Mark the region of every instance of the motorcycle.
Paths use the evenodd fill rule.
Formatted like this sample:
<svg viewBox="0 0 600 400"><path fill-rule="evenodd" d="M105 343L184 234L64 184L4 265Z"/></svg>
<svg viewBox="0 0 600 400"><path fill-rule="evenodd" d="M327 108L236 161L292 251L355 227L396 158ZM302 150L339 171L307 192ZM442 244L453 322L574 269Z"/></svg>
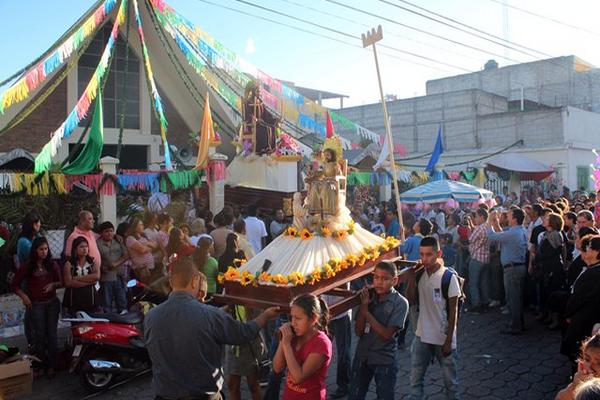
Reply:
<svg viewBox="0 0 600 400"><path fill-rule="evenodd" d="M143 326L144 313L136 311L123 314L90 314L78 311L75 318L66 318L62 321L72 322L73 349L70 373L79 373L82 386L87 390L93 392L103 391L111 385L118 377L133 376L151 370L151 362L143 338ZM142 302L146 302L157 305L163 302L167 297L152 291L149 287L136 280L132 280L127 283L129 290L129 310Z"/></svg>

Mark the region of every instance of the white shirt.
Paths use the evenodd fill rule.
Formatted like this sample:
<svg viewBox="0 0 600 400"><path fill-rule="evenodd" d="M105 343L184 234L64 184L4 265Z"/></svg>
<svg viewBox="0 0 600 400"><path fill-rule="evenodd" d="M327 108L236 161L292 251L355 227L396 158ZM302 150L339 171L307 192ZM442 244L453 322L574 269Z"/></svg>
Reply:
<svg viewBox="0 0 600 400"><path fill-rule="evenodd" d="M287 224L283 222L279 222L275 220L273 220L270 225L270 231L273 239L274 239L278 236L287 228Z"/></svg>
<svg viewBox="0 0 600 400"><path fill-rule="evenodd" d="M264 222L256 217L248 217L245 219L246 229L246 235L254 250L257 255L262 249L262 244L261 239L267 236L266 228Z"/></svg>
<svg viewBox="0 0 600 400"><path fill-rule="evenodd" d="M444 212L440 211L435 217L435 221L438 227L438 232L444 232L446 228L445 217L445 216Z"/></svg>
<svg viewBox="0 0 600 400"><path fill-rule="evenodd" d="M415 335L419 337L422 343L438 345L443 345L446 339L446 334L448 326L448 320L446 308L446 301L443 295L441 284L443 275L446 268L442 267L430 277L426 271L422 274L418 284L419 302L419 312L417 326ZM460 292L459 284L457 278L453 274L448 290L448 297L450 298L459 296ZM455 328L452 340L452 348L456 349L456 326Z"/></svg>

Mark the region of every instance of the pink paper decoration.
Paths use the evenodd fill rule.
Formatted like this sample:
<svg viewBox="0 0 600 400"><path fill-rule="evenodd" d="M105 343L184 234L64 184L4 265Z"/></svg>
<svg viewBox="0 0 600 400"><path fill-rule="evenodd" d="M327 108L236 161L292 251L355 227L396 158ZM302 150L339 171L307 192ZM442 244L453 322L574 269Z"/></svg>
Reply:
<svg viewBox="0 0 600 400"><path fill-rule="evenodd" d="M449 180L458 181L460 178L460 172L452 171L454 172L447 172L448 176L451 179Z"/></svg>
<svg viewBox="0 0 600 400"><path fill-rule="evenodd" d="M458 204L457 204L458 202L454 199L450 199L445 203L445 207L448 208L457 208Z"/></svg>

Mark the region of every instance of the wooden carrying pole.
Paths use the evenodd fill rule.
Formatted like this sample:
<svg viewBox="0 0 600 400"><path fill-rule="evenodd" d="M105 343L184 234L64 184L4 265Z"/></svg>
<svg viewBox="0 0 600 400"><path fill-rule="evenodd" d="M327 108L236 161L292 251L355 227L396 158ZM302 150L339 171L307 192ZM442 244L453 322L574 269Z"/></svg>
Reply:
<svg viewBox="0 0 600 400"><path fill-rule="evenodd" d="M394 192L396 200L396 204L398 216L400 237L401 241L404 242L405 238L400 197L399 192L396 168L395 164L393 140L389 120L382 84L376 49L376 42L380 41L383 37L381 25L378 25L377 30L373 29L365 34L362 34L362 41L364 49L365 48L372 45L375 62L379 88L383 110L385 127L386 131L388 146L388 156L392 171Z"/></svg>

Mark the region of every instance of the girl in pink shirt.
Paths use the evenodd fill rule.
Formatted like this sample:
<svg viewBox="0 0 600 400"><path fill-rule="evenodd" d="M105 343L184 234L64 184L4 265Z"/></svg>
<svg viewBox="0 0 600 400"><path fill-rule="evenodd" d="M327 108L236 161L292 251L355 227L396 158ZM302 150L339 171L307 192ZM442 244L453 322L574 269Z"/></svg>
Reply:
<svg viewBox="0 0 600 400"><path fill-rule="evenodd" d="M274 372L280 373L287 368L287 376L282 400L326 400L326 388L325 381L332 354L332 344L327 334L328 308L324 301L311 294L306 294L298 297L293 301L291 308L291 323L284 324L280 329L281 339L273 361Z"/></svg>

